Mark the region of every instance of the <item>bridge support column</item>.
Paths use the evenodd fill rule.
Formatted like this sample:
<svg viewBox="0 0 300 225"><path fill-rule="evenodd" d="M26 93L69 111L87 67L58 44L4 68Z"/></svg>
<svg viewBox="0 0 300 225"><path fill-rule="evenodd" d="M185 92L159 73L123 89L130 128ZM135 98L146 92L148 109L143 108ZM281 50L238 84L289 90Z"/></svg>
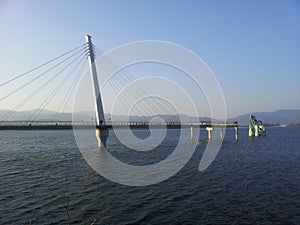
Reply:
<svg viewBox="0 0 300 225"><path fill-rule="evenodd" d="M258 125L254 125L255 133L255 137L258 137L259 135L259 129Z"/></svg>
<svg viewBox="0 0 300 225"><path fill-rule="evenodd" d="M107 147L106 146L107 139L109 135L109 130L107 129L98 129L97 127L96 132L96 137L98 142L98 146L99 148L103 147Z"/></svg>
<svg viewBox="0 0 300 225"><path fill-rule="evenodd" d="M208 140L211 140L212 138L212 132L213 128L211 127L206 127L206 129L208 133Z"/></svg>
<svg viewBox="0 0 300 225"><path fill-rule="evenodd" d="M191 139L194 139L194 127L192 125L190 128L191 135Z"/></svg>
<svg viewBox="0 0 300 225"><path fill-rule="evenodd" d="M235 139L238 140L239 138L238 127L235 127Z"/></svg>

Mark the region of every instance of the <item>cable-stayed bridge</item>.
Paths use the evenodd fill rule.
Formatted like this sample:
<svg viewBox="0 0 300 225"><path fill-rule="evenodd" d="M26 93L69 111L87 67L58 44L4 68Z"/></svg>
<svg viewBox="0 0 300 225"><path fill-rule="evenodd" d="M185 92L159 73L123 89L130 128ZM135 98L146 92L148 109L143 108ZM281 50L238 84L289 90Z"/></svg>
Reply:
<svg viewBox="0 0 300 225"><path fill-rule="evenodd" d="M221 134L221 138L223 138L223 128L235 128L236 134L235 136L238 140L238 124L225 122L184 122L180 121L175 109L161 99L153 97L139 101L139 92L152 97L151 90L145 85L139 84L129 88L127 92L122 92L123 96L121 104L124 109L134 102L140 103L131 109L132 116L144 116L167 115L169 116L162 121L111 121L111 118L105 118L104 113L102 100L95 61L95 57L102 52L92 44L91 37L87 34L85 43L62 54L34 68L12 78L0 83L1 91L0 100L0 104L6 105L10 105L10 109L3 114L0 119L0 130L19 129L19 130L34 129L70 129L74 128L85 129L95 128L98 137L105 143L110 129L163 129L161 128L172 129L187 128L191 129L191 137L193 137L193 128L205 128L208 133L208 138L211 139L211 133L214 128L220 128ZM76 87L87 65L89 66L91 81L91 88L93 91L95 110L95 115L89 120L84 121L68 120L62 121L58 119L60 113L66 112L70 108ZM111 77L107 82L110 89L117 95L126 86L136 80L133 76L125 70L120 70L116 75ZM30 107L30 105L35 106L35 110L31 111L26 121L12 120L16 111L21 110L25 107ZM51 105L56 107L56 113L51 120L40 120L41 113ZM100 68L101 71L109 70L109 68Z"/></svg>

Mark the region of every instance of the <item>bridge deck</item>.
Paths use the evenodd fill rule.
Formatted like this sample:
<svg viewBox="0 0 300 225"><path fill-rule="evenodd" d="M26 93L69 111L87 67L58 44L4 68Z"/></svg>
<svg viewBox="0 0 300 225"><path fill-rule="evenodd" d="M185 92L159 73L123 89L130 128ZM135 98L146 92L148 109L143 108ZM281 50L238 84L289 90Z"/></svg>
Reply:
<svg viewBox="0 0 300 225"><path fill-rule="evenodd" d="M153 123L153 124L141 122L132 122L108 123L103 125L97 126L89 122L68 123L66 122L39 122L28 124L30 123L12 122L7 122L4 124L0 125L0 130L59 130L82 129L125 129L123 130L130 129L172 129L191 128L189 127L198 128L205 128L209 127L218 128L234 128L238 127L238 123L235 122L231 123L209 123L205 122L199 123L169 123L161 124Z"/></svg>

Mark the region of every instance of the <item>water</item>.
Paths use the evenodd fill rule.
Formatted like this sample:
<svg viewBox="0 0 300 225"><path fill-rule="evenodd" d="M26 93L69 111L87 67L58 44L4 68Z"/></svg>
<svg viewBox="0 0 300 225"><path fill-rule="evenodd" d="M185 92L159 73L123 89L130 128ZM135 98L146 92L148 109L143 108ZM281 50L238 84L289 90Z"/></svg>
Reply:
<svg viewBox="0 0 300 225"><path fill-rule="evenodd" d="M66 214L62 205L69 199L69 211L72 224L91 224L92 220L97 219L97 224L300 224L300 128L268 128L266 137L254 138L247 137L248 129L240 129L240 140L236 144L233 131L227 130L225 140L220 151L215 160L209 168L203 172L198 172L198 166L207 142L202 131L201 140L193 156L186 166L174 176L161 183L145 187L130 187L114 183L105 179L92 170L84 160L75 143L72 131L0 131L0 224L28 224L33 212L37 220L37 224L66 224ZM121 147L112 135L108 141L108 147L116 147L111 153L123 160L140 165L146 164L147 160L146 153L134 153ZM157 154L151 150L149 158L153 162L166 157L171 153L170 149L158 149ZM165 143L171 146L174 139L170 137L179 131L174 130L169 132Z"/></svg>

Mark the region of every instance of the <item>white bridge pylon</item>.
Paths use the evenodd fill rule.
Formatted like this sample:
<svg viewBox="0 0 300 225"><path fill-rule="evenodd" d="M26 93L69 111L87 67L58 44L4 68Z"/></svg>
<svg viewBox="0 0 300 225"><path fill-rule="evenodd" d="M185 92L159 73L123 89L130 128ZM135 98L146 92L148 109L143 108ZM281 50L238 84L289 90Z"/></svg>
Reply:
<svg viewBox="0 0 300 225"><path fill-rule="evenodd" d="M94 55L93 46L90 35L86 35L86 41L87 47L88 53L87 51L89 64L90 69L93 91L95 102L96 120L96 124L97 126L101 125L106 122L105 121L103 108L100 90L98 80L97 71L96 69Z"/></svg>
<svg viewBox="0 0 300 225"><path fill-rule="evenodd" d="M97 73L94 56L93 45L91 40L91 36L87 34L86 36L86 40L89 65L93 90L95 104L96 118L96 137L98 141L98 145L99 147L106 146L106 141L109 135L109 130L104 128L105 129L101 129L101 125L105 124L105 120L102 102Z"/></svg>

